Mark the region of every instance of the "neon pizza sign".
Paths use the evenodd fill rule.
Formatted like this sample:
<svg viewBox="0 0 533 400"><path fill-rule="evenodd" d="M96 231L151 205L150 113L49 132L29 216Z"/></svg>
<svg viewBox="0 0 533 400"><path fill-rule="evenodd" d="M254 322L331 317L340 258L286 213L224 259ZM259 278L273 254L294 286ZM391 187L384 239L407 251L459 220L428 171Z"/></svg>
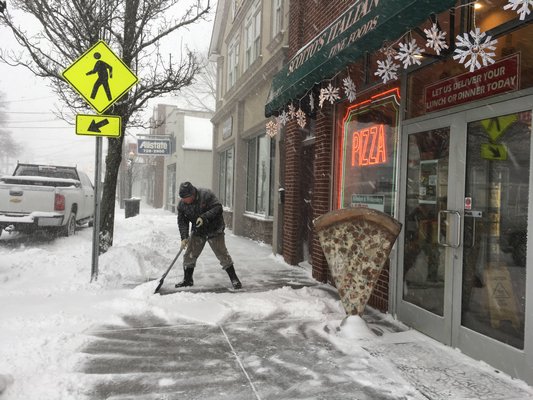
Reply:
<svg viewBox="0 0 533 400"><path fill-rule="evenodd" d="M387 156L385 132L385 128L383 124L378 125L374 125L368 128L352 132L351 167L360 166L383 164L387 162Z"/></svg>

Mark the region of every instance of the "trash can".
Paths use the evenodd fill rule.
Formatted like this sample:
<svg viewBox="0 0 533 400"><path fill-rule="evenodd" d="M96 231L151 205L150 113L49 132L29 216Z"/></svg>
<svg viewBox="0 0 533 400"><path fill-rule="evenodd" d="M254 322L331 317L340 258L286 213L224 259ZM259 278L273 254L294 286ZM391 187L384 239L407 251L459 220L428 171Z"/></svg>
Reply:
<svg viewBox="0 0 533 400"><path fill-rule="evenodd" d="M130 199L126 199L124 200L125 208L125 218L133 217L139 214L140 206L140 199L132 198Z"/></svg>

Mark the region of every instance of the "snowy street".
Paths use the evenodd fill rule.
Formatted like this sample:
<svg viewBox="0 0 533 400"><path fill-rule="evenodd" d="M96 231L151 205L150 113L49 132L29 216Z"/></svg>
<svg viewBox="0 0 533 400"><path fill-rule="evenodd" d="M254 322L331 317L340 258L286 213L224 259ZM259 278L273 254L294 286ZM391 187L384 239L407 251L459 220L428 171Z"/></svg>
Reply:
<svg viewBox="0 0 533 400"><path fill-rule="evenodd" d="M82 227L74 237L58 238L2 233L0 243L0 400L11 400L226 399L351 399L364 400L485 399L516 400L533 399L533 388L464 355L398 323L392 316L369 310L365 316L346 318L335 288L315 281L305 268L291 266L273 254L270 246L239 237L226 229L226 243L243 286L243 290L235 291L208 245L200 257L194 275L194 287L177 290L173 285L182 278L181 256L167 277L160 294L153 294L158 281L180 248L175 214L141 204L140 215L124 219L124 210L116 209L114 246L99 258L99 278L90 284L92 228Z"/></svg>

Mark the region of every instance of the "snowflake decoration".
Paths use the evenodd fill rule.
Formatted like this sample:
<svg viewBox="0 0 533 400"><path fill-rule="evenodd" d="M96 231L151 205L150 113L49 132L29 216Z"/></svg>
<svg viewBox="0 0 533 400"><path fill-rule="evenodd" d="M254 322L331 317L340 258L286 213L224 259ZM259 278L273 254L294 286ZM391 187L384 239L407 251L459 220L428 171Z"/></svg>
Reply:
<svg viewBox="0 0 533 400"><path fill-rule="evenodd" d="M274 121L270 120L272 121L267 122L266 125L266 132L269 137L273 138L278 132L278 124Z"/></svg>
<svg viewBox="0 0 533 400"><path fill-rule="evenodd" d="M311 111L314 111L315 107L315 100L313 94L311 93L309 97L310 97L309 100L309 106Z"/></svg>
<svg viewBox="0 0 533 400"><path fill-rule="evenodd" d="M486 66L495 62L493 58L495 55L494 51L497 40L492 40L491 36L486 34L485 32L481 33L479 28L475 27L475 31L468 33L464 32L463 36L457 35L456 39L457 39L454 59L457 60L472 72L478 69L482 66Z"/></svg>
<svg viewBox="0 0 533 400"><path fill-rule="evenodd" d="M377 61L378 65L378 69L375 75L381 77L384 84L390 80L394 80L398 79L397 71L401 65L394 63L391 57L387 57L386 61Z"/></svg>
<svg viewBox="0 0 533 400"><path fill-rule="evenodd" d="M424 34L425 32L427 38L426 47L433 49L439 56L441 51L441 50L449 48L445 41L446 32L440 30L435 22L430 29L424 29Z"/></svg>
<svg viewBox="0 0 533 400"><path fill-rule="evenodd" d="M306 115L301 109L297 109L299 110L296 113L296 119L298 124L302 129L305 127L306 123Z"/></svg>
<svg viewBox="0 0 533 400"><path fill-rule="evenodd" d="M420 59L421 55L421 48L417 44L415 39L411 39L409 42L399 44L400 48L397 55L394 58L401 61L406 70L410 65L418 64L419 66L421 63Z"/></svg>
<svg viewBox="0 0 533 400"><path fill-rule="evenodd" d="M293 104L289 104L288 109L288 114L289 120L293 120L295 118L296 114L296 109Z"/></svg>
<svg viewBox="0 0 533 400"><path fill-rule="evenodd" d="M289 120L289 116L288 114L284 109L281 114L279 116L277 120L278 124L281 126L282 126L286 125Z"/></svg>
<svg viewBox="0 0 533 400"><path fill-rule="evenodd" d="M506 4L503 8L504 10L513 9L511 10L516 10L519 15L520 13L520 20L524 20L526 16L530 14L531 12L529 8L531 5L533 8L533 0L508 0L508 4Z"/></svg>
<svg viewBox="0 0 533 400"><path fill-rule="evenodd" d="M332 105L336 100L340 99L339 92L339 88L334 88L330 82L327 88L323 88L320 90L319 101L319 106L322 108L324 101L329 101Z"/></svg>
<svg viewBox="0 0 533 400"><path fill-rule="evenodd" d="M343 79L344 90L345 94L350 102L353 102L356 98L356 88L355 84L351 78L347 77L348 78Z"/></svg>

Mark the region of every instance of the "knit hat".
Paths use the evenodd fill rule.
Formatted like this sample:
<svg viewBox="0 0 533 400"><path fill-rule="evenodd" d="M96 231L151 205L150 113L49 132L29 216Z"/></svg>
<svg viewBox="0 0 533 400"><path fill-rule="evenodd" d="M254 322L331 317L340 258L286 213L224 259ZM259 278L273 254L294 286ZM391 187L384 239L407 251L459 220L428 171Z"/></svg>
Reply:
<svg viewBox="0 0 533 400"><path fill-rule="evenodd" d="M196 190L196 189L191 183L187 181L180 184L179 191L179 197L181 198L185 198L190 197L195 194Z"/></svg>

